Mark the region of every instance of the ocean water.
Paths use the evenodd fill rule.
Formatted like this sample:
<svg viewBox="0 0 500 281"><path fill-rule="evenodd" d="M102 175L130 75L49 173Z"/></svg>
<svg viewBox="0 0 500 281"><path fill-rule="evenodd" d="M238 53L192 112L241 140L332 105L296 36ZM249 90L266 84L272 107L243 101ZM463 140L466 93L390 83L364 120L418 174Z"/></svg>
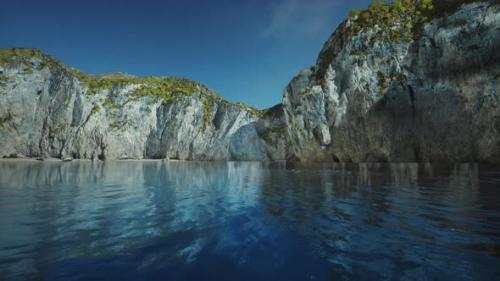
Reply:
<svg viewBox="0 0 500 281"><path fill-rule="evenodd" d="M500 280L500 169L474 164L439 166L427 164L383 164L320 165L313 167L289 167L248 162L217 162L213 163L148 161L94 162L78 161L66 162L2 161L0 165L0 280L308 280Z"/></svg>

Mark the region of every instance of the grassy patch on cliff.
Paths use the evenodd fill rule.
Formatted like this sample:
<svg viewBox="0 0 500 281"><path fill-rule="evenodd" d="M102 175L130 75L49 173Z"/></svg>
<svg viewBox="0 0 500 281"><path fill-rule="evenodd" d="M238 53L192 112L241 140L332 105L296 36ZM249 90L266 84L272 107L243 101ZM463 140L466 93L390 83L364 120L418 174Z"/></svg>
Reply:
<svg viewBox="0 0 500 281"><path fill-rule="evenodd" d="M6 82L7 80L8 82L8 77L2 74L0 74L0 85Z"/></svg>
<svg viewBox="0 0 500 281"><path fill-rule="evenodd" d="M90 96L96 95L100 90L110 90L117 87L132 85L136 85L136 87L128 93L129 100L133 100L145 97L154 97L162 100L163 105L168 105L177 101L180 97L197 95L202 100L204 107L204 111L203 116L204 124L208 124L213 113L215 102L223 102L232 105L248 112L256 116L262 116L262 111L240 103L231 103L216 93L205 86L195 81L183 78L175 77L137 77L119 73L103 75L89 75L69 66L37 49L25 48L20 48L4 49L0 48L0 65L23 65L25 73L32 74L35 67L39 70L47 68L52 71L60 71L76 78L87 86L87 90L86 94ZM122 106L118 104L114 104L112 100L106 99L102 105L105 108L111 108L116 109ZM100 110L100 107L94 107L93 114ZM7 79L0 77L0 83ZM39 63L35 63L38 59Z"/></svg>
<svg viewBox="0 0 500 281"><path fill-rule="evenodd" d="M57 69L73 76L77 78L88 86L87 95L95 95L99 90L110 89L119 85L132 84L142 85L132 92L132 96L138 97L149 96L154 96L163 98L170 101L172 92L186 95L190 95L194 93L196 88L200 84L194 81L186 79L173 77L136 77L123 74L97 75L88 75L74 68L70 67L37 49L25 48L12 48L8 49L0 48L0 65L24 65L27 73L33 73L34 59L39 60L38 70L48 68L51 70Z"/></svg>
<svg viewBox="0 0 500 281"><path fill-rule="evenodd" d="M350 37L363 33L371 34L370 42L367 42L369 46L360 46L359 49L351 51L351 55L361 57L368 55L367 49L372 46L375 42L410 43L421 35L424 25L428 22L435 19L441 19L443 27L449 24L458 25L463 25L464 21L460 20L448 23L446 18L457 11L462 5L473 2L478 2L478 0L395 0L393 1L374 1L369 5L367 9L361 10L356 9L352 10L349 16L349 20L344 22L335 32L333 36L336 40L332 40L331 45L323 49L319 56L317 61L318 67L316 77L319 81L331 62L335 59L339 51ZM494 5L498 5L500 0L484 0Z"/></svg>
<svg viewBox="0 0 500 281"><path fill-rule="evenodd" d="M15 65L21 65L25 67L23 71L27 74L32 74L35 66L33 59L34 58L38 59L40 62L37 69L42 69L46 67L52 68L62 63L51 57L47 55L41 51L37 49L27 48L10 48L8 49L0 48L0 65L6 65L10 64Z"/></svg>
<svg viewBox="0 0 500 281"><path fill-rule="evenodd" d="M63 126L58 126L54 128L51 129L48 136L49 139L54 139L60 135L65 129L65 128L64 124Z"/></svg>
<svg viewBox="0 0 500 281"><path fill-rule="evenodd" d="M0 116L0 128L2 128L8 123L12 121L14 117L12 113L10 112L7 113L7 114Z"/></svg>
<svg viewBox="0 0 500 281"><path fill-rule="evenodd" d="M251 113L251 114L260 118L261 117L264 115L264 111L258 109L254 107L241 103L235 103L234 105L239 108L246 111Z"/></svg>
<svg viewBox="0 0 500 281"><path fill-rule="evenodd" d="M35 57L41 60L46 59L46 55L38 49L22 48L15 48L5 49L1 48L0 51L0 65L11 64L23 64L21 65L31 64L31 58Z"/></svg>
<svg viewBox="0 0 500 281"><path fill-rule="evenodd" d="M380 71L377 72L378 85L380 90L379 95L380 96L384 96L389 88L390 84L393 82L398 81L402 81L404 78L402 74L401 73L393 72L387 73Z"/></svg>
<svg viewBox="0 0 500 281"><path fill-rule="evenodd" d="M90 112L90 116L91 116L97 113L101 110L101 107L100 106L96 104L96 105L93 106Z"/></svg>
<svg viewBox="0 0 500 281"><path fill-rule="evenodd" d="M378 27L378 31L375 38L382 41L398 42L409 42L420 35L424 24L429 21L436 18L443 18L445 21L447 16L452 14L458 10L462 5L473 2L477 2L479 0L463 0L459 1L453 0L395 0L390 2L384 1L374 1L364 10L359 10L355 9L351 11L349 17L351 24L351 31L356 34L362 32L366 32ZM460 20L450 24L457 25L461 25L465 24L466 20ZM499 0L489 0L494 4L498 4Z"/></svg>
<svg viewBox="0 0 500 281"><path fill-rule="evenodd" d="M165 104L169 104L174 101L177 95L191 96L196 92L199 85L198 83L188 79L172 77L133 77L135 78L130 78L124 83L131 84L140 84L141 86L134 90L133 90L131 95L134 97L144 97L149 96L162 98Z"/></svg>
<svg viewBox="0 0 500 281"><path fill-rule="evenodd" d="M364 10L352 10L349 17L351 24L350 28L353 33L368 32L373 30L377 30L375 40L391 42L410 42L419 33L423 23L427 22L433 16L435 7L432 0L395 0L390 3L384 1L380 2L373 2Z"/></svg>

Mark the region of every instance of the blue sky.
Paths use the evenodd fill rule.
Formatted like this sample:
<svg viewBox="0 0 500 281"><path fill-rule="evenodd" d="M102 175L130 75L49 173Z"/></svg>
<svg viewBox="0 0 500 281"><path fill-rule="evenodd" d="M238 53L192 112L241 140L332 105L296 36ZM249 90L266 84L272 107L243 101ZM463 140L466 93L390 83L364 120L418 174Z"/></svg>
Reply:
<svg viewBox="0 0 500 281"><path fill-rule="evenodd" d="M370 0L275 0L271 1L257 0L141 0L85 0L3 0L0 12L0 47L33 47L38 48L85 72L93 74L119 71L137 75L180 76L200 81L230 100L242 102L262 108L269 107L281 101L284 86L303 68L313 65L323 44L352 8L366 7Z"/></svg>

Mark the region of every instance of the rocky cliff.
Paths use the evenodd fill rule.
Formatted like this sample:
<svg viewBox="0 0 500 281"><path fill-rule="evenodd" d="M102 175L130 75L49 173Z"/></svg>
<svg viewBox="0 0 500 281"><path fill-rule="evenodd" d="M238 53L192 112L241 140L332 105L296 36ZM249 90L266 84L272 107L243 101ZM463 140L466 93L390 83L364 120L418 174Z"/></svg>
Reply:
<svg viewBox="0 0 500 281"><path fill-rule="evenodd" d="M287 159L297 161L383 162L418 161L451 162L477 161L500 163L500 1L434 1L434 5L405 7L401 2L394 4L373 4L367 11L356 11L342 24L325 44L315 66L302 71L285 89L283 103L287 127ZM432 1L420 1L421 5Z"/></svg>
<svg viewBox="0 0 500 281"><path fill-rule="evenodd" d="M134 77L123 74L89 76L69 67L37 50L27 49L2 49L0 56L0 156L10 156L109 159L132 158L162 158L196 160L266 160L356 162L463 162L474 161L500 163L500 6L498 0L482 1L454 1L404 0L391 3L374 3L366 10L353 12L325 43L315 65L300 72L285 89L283 103L264 111L226 101L205 86L186 79L150 77Z"/></svg>
<svg viewBox="0 0 500 281"><path fill-rule="evenodd" d="M97 76L87 75L69 67L38 50L30 49L1 49L0 57L0 155L4 157L41 157L103 159L120 159L165 158L187 160L264 160L284 158L284 150L269 152L266 144L257 131L257 120L262 123L264 112L244 105L229 102L201 84L182 78L134 77L123 74L113 74Z"/></svg>

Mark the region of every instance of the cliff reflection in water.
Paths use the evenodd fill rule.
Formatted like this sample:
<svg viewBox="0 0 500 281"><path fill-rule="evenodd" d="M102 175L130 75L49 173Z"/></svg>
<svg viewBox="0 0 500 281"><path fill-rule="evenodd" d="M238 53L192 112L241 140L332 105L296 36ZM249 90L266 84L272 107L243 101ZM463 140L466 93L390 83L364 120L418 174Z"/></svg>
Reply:
<svg viewBox="0 0 500 281"><path fill-rule="evenodd" d="M67 280L105 279L111 276L128 280L191 280L215 278L219 280L327 279L425 279L492 279L500 273L496 265L500 260L500 215L499 192L500 174L497 170L472 164L465 164L445 167L428 164L340 164L298 168L247 162L210 162L206 163L146 161L142 162L34 162L8 161L0 163L0 274L2 280L30 279Z"/></svg>
<svg viewBox="0 0 500 281"><path fill-rule="evenodd" d="M270 178L263 188L261 199L269 213L276 217L279 221L305 237L314 253L330 261L334 272L356 279L371 280L398 278L414 278L418 280L429 278L457 279L481 279L485 276L494 277L499 271L495 263L500 261L500 208L498 196L499 171L485 169L481 175L478 164L462 164L449 166L410 163L406 164L338 164L317 169L280 170L281 175ZM448 268L450 264L455 265L453 269ZM476 270L483 270L483 276Z"/></svg>

